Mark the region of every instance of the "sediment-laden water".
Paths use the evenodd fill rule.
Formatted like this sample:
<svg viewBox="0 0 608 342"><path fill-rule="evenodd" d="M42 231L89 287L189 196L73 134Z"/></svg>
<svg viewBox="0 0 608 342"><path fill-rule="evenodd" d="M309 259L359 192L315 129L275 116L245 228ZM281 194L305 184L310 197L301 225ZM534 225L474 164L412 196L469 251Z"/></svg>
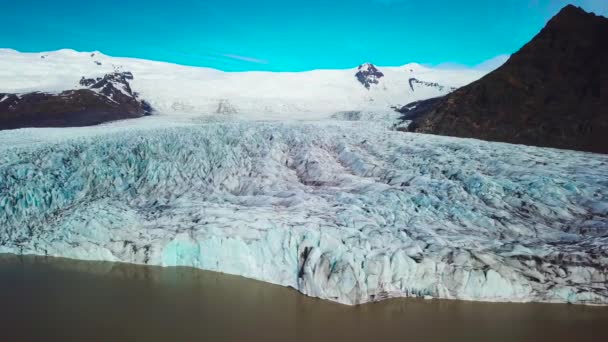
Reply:
<svg viewBox="0 0 608 342"><path fill-rule="evenodd" d="M89 262L64 259L5 255L0 258L0 341L42 340L86 340L109 341L113 340L172 341L196 340L203 341L397 341L604 341L608 339L608 307L559 304L514 304L412 299L392 299L378 303L355 306L347 306L304 296L291 289L239 277L188 268L166 268L102 262Z"/></svg>

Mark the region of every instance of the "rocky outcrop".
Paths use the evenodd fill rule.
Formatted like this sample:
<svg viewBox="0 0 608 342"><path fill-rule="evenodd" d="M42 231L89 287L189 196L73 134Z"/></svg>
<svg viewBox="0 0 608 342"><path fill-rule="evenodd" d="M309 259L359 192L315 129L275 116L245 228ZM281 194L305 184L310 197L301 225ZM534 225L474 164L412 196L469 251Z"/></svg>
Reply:
<svg viewBox="0 0 608 342"><path fill-rule="evenodd" d="M231 103L228 99L221 99L218 103L217 109L215 110L215 114L236 114L238 113L238 109L234 106Z"/></svg>
<svg viewBox="0 0 608 342"><path fill-rule="evenodd" d="M131 89L129 81L134 79L131 72L114 72L99 78L82 78L79 83L84 88L64 91L60 93L49 93L35 92L23 94L0 94L0 129L10 129L28 127L65 127L94 125L110 121L139 117L151 114L152 108L147 102L140 99L138 94Z"/></svg>
<svg viewBox="0 0 608 342"><path fill-rule="evenodd" d="M400 108L394 108L399 112L403 114L402 120L407 120L412 122L407 126L407 129L399 129L406 131L416 131L416 125L418 121L444 99L444 96L424 100L416 101L408 104Z"/></svg>
<svg viewBox="0 0 608 342"><path fill-rule="evenodd" d="M369 63L365 63L358 67L358 72L354 75L357 79L366 89L370 89L372 84L378 84L380 78L384 77L384 74L377 69L373 64Z"/></svg>
<svg viewBox="0 0 608 342"><path fill-rule="evenodd" d="M537 36L516 53L501 67L479 80L444 97L422 103L426 106L413 109L409 105L401 109L405 120L413 120L408 129L411 131L523 144L608 153L608 45L605 40L608 35L608 19L586 12L580 8L569 5L562 9Z"/></svg>
<svg viewBox="0 0 608 342"><path fill-rule="evenodd" d="M410 78L408 81L411 91L414 93L415 89L414 85L418 85L426 87L435 88L439 90L439 91L443 91L446 89L450 90L448 91L453 91L457 89L458 88L452 87L448 87L435 82L428 82L420 80L416 78Z"/></svg>

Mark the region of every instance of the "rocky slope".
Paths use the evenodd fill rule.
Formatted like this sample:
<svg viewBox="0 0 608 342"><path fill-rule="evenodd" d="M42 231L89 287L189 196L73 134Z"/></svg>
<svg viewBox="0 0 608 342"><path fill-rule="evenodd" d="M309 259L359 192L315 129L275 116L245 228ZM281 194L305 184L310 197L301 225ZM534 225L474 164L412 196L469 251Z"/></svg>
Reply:
<svg viewBox="0 0 608 342"><path fill-rule="evenodd" d="M586 12L579 8L569 5L560 11L537 36L516 53L501 67L475 82L441 98L419 103L424 106L409 105L401 109L405 119L414 121L408 126L411 131L506 142L608 153L608 42L608 19Z"/></svg>
<svg viewBox="0 0 608 342"><path fill-rule="evenodd" d="M37 92L32 92L20 94L10 93L0 93L0 129L10 129L26 127L64 127L93 125L109 121L131 118L135 118L150 114L152 110L148 103L138 98L138 94L132 91L129 81L134 79L131 72L113 72L97 78L82 78L79 83L83 88L79 89L62 91L57 93Z"/></svg>
<svg viewBox="0 0 608 342"><path fill-rule="evenodd" d="M372 63L366 63L361 65L357 68L357 72L355 76L360 83L367 89L370 89L371 85L375 84L379 84L380 80L385 75L381 71L376 68Z"/></svg>

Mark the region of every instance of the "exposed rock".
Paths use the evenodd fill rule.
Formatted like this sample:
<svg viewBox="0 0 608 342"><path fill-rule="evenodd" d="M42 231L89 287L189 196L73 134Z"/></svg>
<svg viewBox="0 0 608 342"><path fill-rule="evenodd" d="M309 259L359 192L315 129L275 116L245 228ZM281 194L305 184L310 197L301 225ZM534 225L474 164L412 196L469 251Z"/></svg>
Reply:
<svg viewBox="0 0 608 342"><path fill-rule="evenodd" d="M417 120L419 119L435 106L435 105L441 101L445 97L438 97L434 98L423 100L413 102L402 107L396 110L404 115L400 118L404 121L413 121L405 130L410 130L415 131L416 125Z"/></svg>
<svg viewBox="0 0 608 342"><path fill-rule="evenodd" d="M542 146L608 153L608 61L608 19L586 12L580 8L569 5L561 10L534 39L513 55L504 65L481 79L442 98L422 103L426 106L413 112L404 107L400 111L406 114L405 119L414 119L408 130L420 132Z"/></svg>
<svg viewBox="0 0 608 342"><path fill-rule="evenodd" d="M88 126L121 119L135 118L151 114L153 108L146 102L139 99L138 94L132 91L129 82L134 76L129 72L115 72L99 78L82 78L78 83L87 89L68 90L57 94L37 92L22 94L0 94L0 129L10 129L26 127L55 127Z"/></svg>
<svg viewBox="0 0 608 342"><path fill-rule="evenodd" d="M98 77L97 79L89 78L82 77L79 83L82 86L89 87L102 80L103 79Z"/></svg>
<svg viewBox="0 0 608 342"><path fill-rule="evenodd" d="M238 113L238 112L237 108L232 105L228 99L222 99L218 102L218 106L216 110L216 114L234 114Z"/></svg>
<svg viewBox="0 0 608 342"><path fill-rule="evenodd" d="M410 90L415 91L414 84L418 84L424 86L433 88L437 88L440 92L447 88L450 90L448 91L453 91L457 89L458 88L452 87L447 87L438 83L434 82L428 82L419 80L416 78L410 78L409 81Z"/></svg>
<svg viewBox="0 0 608 342"><path fill-rule="evenodd" d="M358 72L354 75L357 79L365 88L370 89L372 84L378 84L380 78L384 77L384 74L377 69L373 64L369 63L365 63L358 67Z"/></svg>

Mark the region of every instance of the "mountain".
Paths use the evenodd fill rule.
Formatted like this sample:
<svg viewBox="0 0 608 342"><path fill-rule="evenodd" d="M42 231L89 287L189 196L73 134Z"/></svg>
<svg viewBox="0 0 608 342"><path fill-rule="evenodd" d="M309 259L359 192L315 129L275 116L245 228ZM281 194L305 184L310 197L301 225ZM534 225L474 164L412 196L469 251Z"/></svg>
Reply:
<svg viewBox="0 0 608 342"><path fill-rule="evenodd" d="M445 95L454 87L462 86L483 76L485 72L473 69L437 69L413 63L397 67L382 67L366 64L356 68L341 70L316 70L304 72L225 72L209 68L193 67L136 59L110 57L98 52L78 52L71 50L37 53L22 53L12 50L0 49L0 93L24 94L33 92L58 93L86 88L88 84L79 84L78 80L83 76L95 79L116 72L129 72L135 77L128 82L131 89L141 95L137 98L146 100L158 115L178 115L182 117L198 118L213 115L230 115L252 119L316 119L328 117L337 112L356 111L392 112L390 106L399 106L412 101ZM413 77L426 83L409 82ZM4 111L0 111L0 116L6 115Z"/></svg>
<svg viewBox="0 0 608 342"><path fill-rule="evenodd" d="M608 155L498 143L425 134L404 134L392 128L399 114L387 107L400 99L415 101L448 94L449 87L463 85L480 73L467 70L439 70L414 64L395 68L373 67L385 76L366 77L370 89L356 79L359 68L298 73L234 73L70 51L29 54L0 50L0 91L13 94L83 92L112 103L127 101L132 95L150 102L155 115L108 123L101 126L39 129L0 130L0 252L167 266L186 266L229 273L291 287L305 294L347 304L356 304L396 297L417 297L495 301L533 301L608 304L608 183ZM425 108L429 99L408 108Z"/></svg>
<svg viewBox="0 0 608 342"><path fill-rule="evenodd" d="M457 90L447 96L407 105L400 110L406 120L412 120L409 131L532 145L608 153L608 40L608 19L585 11L580 8L570 5L564 8L527 44L516 53L502 66L479 80Z"/></svg>
<svg viewBox="0 0 608 342"><path fill-rule="evenodd" d="M102 77L92 78L83 78L78 82L82 89L66 90L58 93L32 92L20 94L8 93L0 93L0 129L9 129L27 127L55 127L84 126L122 119L135 118L150 114L152 109L147 102L138 99L138 94L132 91L129 82L134 76L129 72L113 72Z"/></svg>
<svg viewBox="0 0 608 342"><path fill-rule="evenodd" d="M370 88L372 84L379 84L379 80L385 75L372 64L370 63L366 63L359 66L357 72L355 76L360 83L367 89L371 89Z"/></svg>

